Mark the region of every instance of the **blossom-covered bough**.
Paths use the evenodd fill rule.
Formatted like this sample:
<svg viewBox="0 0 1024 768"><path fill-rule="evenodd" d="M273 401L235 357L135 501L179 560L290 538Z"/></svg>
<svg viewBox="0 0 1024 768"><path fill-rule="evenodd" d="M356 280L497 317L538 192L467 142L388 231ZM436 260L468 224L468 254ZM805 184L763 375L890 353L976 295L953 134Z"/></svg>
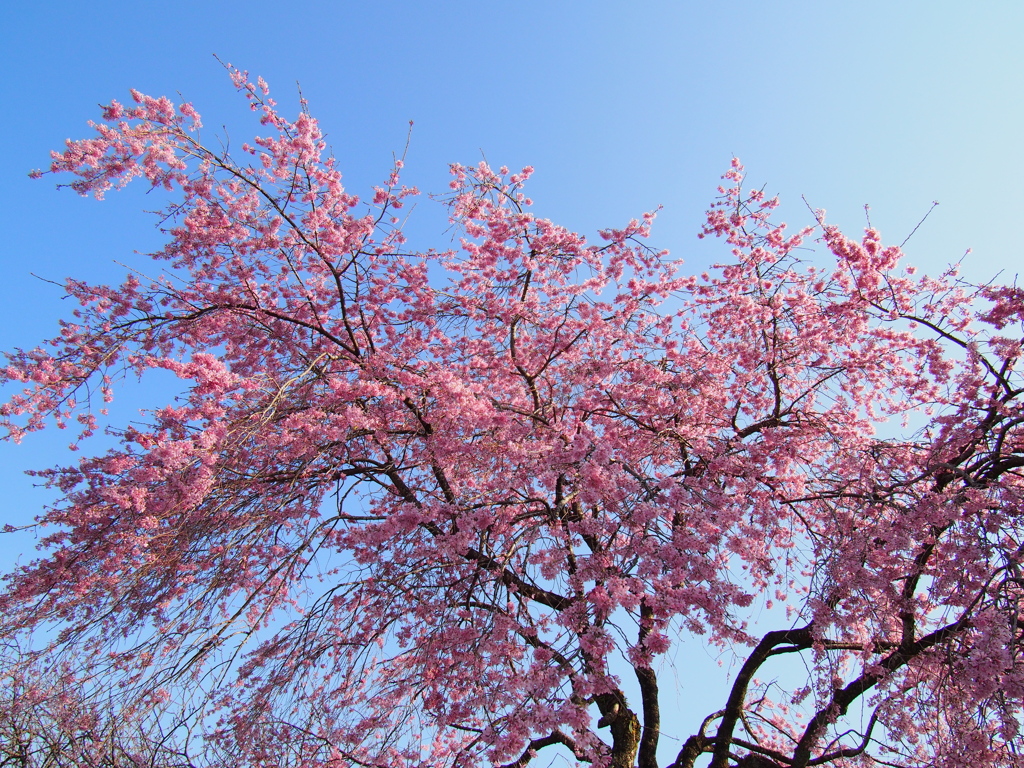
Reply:
<svg viewBox="0 0 1024 768"><path fill-rule="evenodd" d="M777 202L742 188L743 169L734 161L703 233L723 239L727 263L696 277L644 243L653 215L602 233L599 246L529 212L522 173L454 165L448 206L463 239L457 251L408 252L395 213L411 193L394 173L365 205L348 193L306 106L294 122L282 118L263 83L231 70L267 133L234 155L202 146L193 107L133 93L133 105L108 105L92 139L70 141L49 172L74 174L73 189L97 196L138 176L170 193L160 277L129 276L118 288L67 282L81 309L46 346L10 354L2 379L21 385L0 412L15 440L54 421L90 436L119 379L161 368L179 376L184 394L116 433L116 448L42 474L63 498L37 520L45 534L40 559L10 575L0 603L0 631L11 649L12 674L48 715L45 732L90 763L262 766L527 766L561 758L601 766L985 766L1020 766L1024 430L1020 372L1024 290L915 276L871 228L856 242L825 222L793 235L770 220ZM709 710L697 733L679 733L659 712L668 679L694 661L671 651L693 634L738 655L728 688L701 696ZM75 734L73 698L110 734L129 721L134 735L116 755L83 738L59 739L53 730ZM0 699L0 721L19 724L30 712L15 695ZM873 425L906 417L923 428L881 440ZM812 267L795 250L816 238L834 261ZM773 671L781 656L800 659L800 680ZM5 735L5 760L22 742Z"/></svg>

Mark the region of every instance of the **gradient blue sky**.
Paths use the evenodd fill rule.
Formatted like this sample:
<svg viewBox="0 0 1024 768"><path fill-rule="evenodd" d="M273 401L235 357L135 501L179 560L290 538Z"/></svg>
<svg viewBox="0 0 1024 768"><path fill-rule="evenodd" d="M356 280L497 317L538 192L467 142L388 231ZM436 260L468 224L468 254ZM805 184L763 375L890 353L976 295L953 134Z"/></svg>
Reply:
<svg viewBox="0 0 1024 768"><path fill-rule="evenodd" d="M152 219L139 211L159 205L139 187L98 202L26 177L67 137L83 138L100 102L127 100L129 87L154 95L179 93L203 114L207 141L226 132L238 144L252 136L253 122L213 54L268 80L285 113L295 113L297 81L329 137L351 190L361 194L385 176L393 152L402 152L409 120L415 120L405 179L426 191L445 191L448 163L487 159L496 165L537 167L530 189L538 213L589 235L662 205L652 241L700 269L715 258L714 247L695 239L705 208L734 153L747 165L749 182L783 196L782 217L799 226L810 219L800 195L854 233L864 226L863 204L871 203L872 220L889 242L902 242L936 199L941 203L907 246L909 260L930 271L940 270L972 248L962 270L970 280L1011 279L1022 263L1018 229L1024 202L1024 151L1021 136L1024 65L1024 3L1016 1L712 2L535 2L301 2L154 2L38 0L6 3L0 11L0 55L7 75L0 84L5 119L0 122L0 215L4 229L0 349L32 345L53 333L62 305L59 289L31 276L112 281L160 240ZM3 522L28 521L45 498L20 472L61 461L66 435L44 433L18 447L0 446ZM448 242L438 206L424 196L414 214L412 233L423 243L442 247ZM26 538L0 538L0 567L13 561Z"/></svg>

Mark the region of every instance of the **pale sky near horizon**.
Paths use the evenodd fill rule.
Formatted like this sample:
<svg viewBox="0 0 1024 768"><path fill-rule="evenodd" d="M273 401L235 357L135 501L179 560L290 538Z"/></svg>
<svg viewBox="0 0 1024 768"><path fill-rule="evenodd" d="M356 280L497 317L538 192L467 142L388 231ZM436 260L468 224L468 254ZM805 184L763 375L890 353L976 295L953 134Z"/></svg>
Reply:
<svg viewBox="0 0 1024 768"><path fill-rule="evenodd" d="M495 165L537 168L529 189L537 213L589 236L662 205L651 242L702 270L722 247L695 239L705 209L734 154L746 164L749 183L782 196L781 217L798 227L811 222L801 195L854 235L864 227L864 204L887 242L901 243L937 199L940 204L906 246L909 261L932 273L961 258L967 279L1011 281L1024 262L1016 237L1024 201L1024 45L1024 3L1013 1L727 2L481 2L264 2L156 2L42 0L7 4L0 11L0 55L8 75L0 83L5 118L0 124L0 211L4 232L0 348L30 347L55 333L57 316L70 311L50 281L70 276L110 282L160 243L142 186L109 196L101 203L26 177L69 137L84 138L101 102L128 100L128 88L190 100L204 117L204 138L226 137L240 144L258 130L213 54L267 80L286 114L295 112L297 82L329 138L351 191L361 195L386 176L393 153L402 153L410 120L414 121L404 180L427 192L445 192L448 163L487 159ZM3 493L0 522L28 522L46 497L21 472L66 461L66 435L31 435L22 446L0 445ZM441 209L424 194L412 216L417 244L447 247ZM10 567L27 539L0 539L0 570Z"/></svg>

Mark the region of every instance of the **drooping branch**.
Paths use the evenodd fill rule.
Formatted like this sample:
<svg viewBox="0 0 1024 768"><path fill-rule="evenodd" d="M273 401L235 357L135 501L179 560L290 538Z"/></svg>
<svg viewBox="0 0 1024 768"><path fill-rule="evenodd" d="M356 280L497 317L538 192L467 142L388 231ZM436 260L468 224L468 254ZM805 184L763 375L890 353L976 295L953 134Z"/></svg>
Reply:
<svg viewBox="0 0 1024 768"><path fill-rule="evenodd" d="M519 758L511 763L504 764L499 768L523 768L533 759L537 756L537 752L545 747L560 744L567 747L576 758L584 762L591 762L590 758L579 749L575 741L556 728L552 733L544 737L532 740Z"/></svg>

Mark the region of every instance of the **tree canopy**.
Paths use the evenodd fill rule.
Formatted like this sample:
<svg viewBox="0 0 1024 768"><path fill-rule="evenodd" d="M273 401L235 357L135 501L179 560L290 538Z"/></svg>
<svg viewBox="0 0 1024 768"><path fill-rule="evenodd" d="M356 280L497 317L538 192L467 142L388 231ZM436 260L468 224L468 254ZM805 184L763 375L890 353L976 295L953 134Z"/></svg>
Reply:
<svg viewBox="0 0 1024 768"><path fill-rule="evenodd" d="M282 117L264 82L230 70L266 133L233 151L203 145L194 107L132 92L132 103L106 106L92 136L55 153L48 173L73 175L72 189L97 197L138 177L170 194L156 278L134 272L115 288L69 279L65 291L81 306L42 347L10 353L1 379L17 388L0 413L13 440L53 423L91 437L121 380L161 368L179 377L183 394L111 432L113 448L40 474L62 497L36 520L44 534L39 559L7 576L0 611L9 682L0 701L0 765L43 765L448 766L548 764L555 756L597 766L937 766L1018 766L1024 678L1022 613L1024 414L1019 360L1024 329L1024 289L917 275L873 228L852 240L824 220L796 233L773 221L778 201L743 186L744 168L734 160L701 234L722 240L723 263L698 276L646 242L654 214L602 232L597 243L532 214L523 188L533 170L454 165L446 203L459 247L438 251L408 249L397 213L416 191L400 182L401 161L364 202L349 192L305 103L295 121ZM694 733L671 733L661 713L669 673L699 662L674 651L684 637L698 637L740 659L728 688L703 694L708 716ZM884 419L905 423L899 436L878 436ZM777 676L778 656L801 661Z"/></svg>

